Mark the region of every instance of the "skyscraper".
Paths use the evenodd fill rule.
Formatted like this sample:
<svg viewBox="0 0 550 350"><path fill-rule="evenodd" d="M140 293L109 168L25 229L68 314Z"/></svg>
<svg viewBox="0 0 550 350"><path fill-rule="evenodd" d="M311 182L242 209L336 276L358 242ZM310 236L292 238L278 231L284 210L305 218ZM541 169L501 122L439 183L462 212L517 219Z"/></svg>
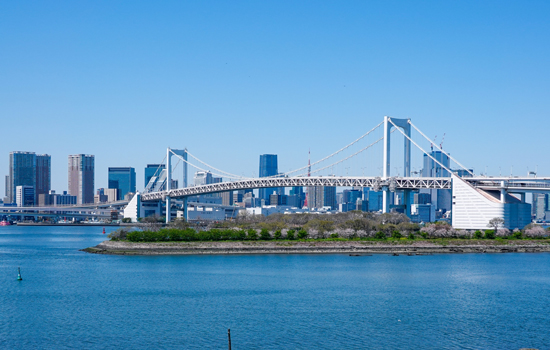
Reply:
<svg viewBox="0 0 550 350"><path fill-rule="evenodd" d="M450 158L444 153L440 151L431 151L430 155L440 163L443 165L437 163L430 157L426 154L424 154L424 166L422 172L422 177L450 177L451 175L442 165L449 169L450 167ZM431 203L435 205L437 210L443 209L444 210L451 210L452 200L451 190L443 189L433 189L429 190L420 190L421 193L431 193Z"/></svg>
<svg viewBox="0 0 550 350"><path fill-rule="evenodd" d="M108 167L108 189L117 189L117 200L121 200L124 199L125 195L130 192L135 193L136 191L136 176L135 169L131 167Z"/></svg>
<svg viewBox="0 0 550 350"><path fill-rule="evenodd" d="M260 156L259 173L259 177L266 177L273 176L278 174L278 168L277 155L271 154L264 154ZM274 189L270 188L260 188L259 191L259 197L260 201L263 199L267 205L270 203L270 195L273 193ZM282 192L277 188L274 190L278 193Z"/></svg>
<svg viewBox="0 0 550 350"><path fill-rule="evenodd" d="M16 190L17 186L31 186L36 189L36 154L33 152L25 152L15 151L9 153L9 176L7 192L7 199L9 203L16 203Z"/></svg>
<svg viewBox="0 0 550 350"><path fill-rule="evenodd" d="M51 189L51 156L46 154L41 155L36 155L36 177L35 198L38 199L41 194L48 194Z"/></svg>
<svg viewBox="0 0 550 350"><path fill-rule="evenodd" d="M158 177L165 168L165 164L147 164L144 175L145 175L144 180L144 189L148 184L151 178L151 177L156 176Z"/></svg>
<svg viewBox="0 0 550 350"><path fill-rule="evenodd" d="M69 155L68 160L68 182L69 194L77 197L77 204L94 203L94 174L95 160L93 155L77 154L79 155Z"/></svg>

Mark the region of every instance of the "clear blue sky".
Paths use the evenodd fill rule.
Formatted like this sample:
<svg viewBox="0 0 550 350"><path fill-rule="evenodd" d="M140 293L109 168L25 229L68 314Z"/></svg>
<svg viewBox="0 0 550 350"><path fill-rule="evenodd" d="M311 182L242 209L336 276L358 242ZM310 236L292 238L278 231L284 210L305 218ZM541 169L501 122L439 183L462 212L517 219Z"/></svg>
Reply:
<svg viewBox="0 0 550 350"><path fill-rule="evenodd" d="M81 153L96 155L96 187L107 187L107 166L135 166L138 176L138 188L142 188L144 165L162 161L167 146L188 149L212 165L234 173L257 174L259 153L277 153L282 171L306 164L308 148L312 148L312 161L330 153L372 128L386 115L411 119L429 136L446 134L444 147L468 167L498 175L499 167L523 175L538 164L539 175L550 176L548 131L550 124L550 1L172 1L0 1L0 116L2 123L0 155L0 175L7 175L9 151L30 151L52 154L52 189L67 190L67 155Z"/></svg>

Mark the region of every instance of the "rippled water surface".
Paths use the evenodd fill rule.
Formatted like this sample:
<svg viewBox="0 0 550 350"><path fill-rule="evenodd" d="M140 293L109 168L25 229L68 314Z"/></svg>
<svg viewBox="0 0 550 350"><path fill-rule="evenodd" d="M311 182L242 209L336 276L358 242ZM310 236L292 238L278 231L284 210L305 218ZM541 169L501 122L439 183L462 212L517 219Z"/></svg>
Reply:
<svg viewBox="0 0 550 350"><path fill-rule="evenodd" d="M100 227L0 227L0 348L5 349L227 349L227 329L231 328L233 350L237 349L512 349L527 348L550 349L550 254L477 254L392 257L387 255L355 257L343 255L162 256L152 257L95 255L77 251L106 239ZM22 269L23 281L16 281L18 265Z"/></svg>

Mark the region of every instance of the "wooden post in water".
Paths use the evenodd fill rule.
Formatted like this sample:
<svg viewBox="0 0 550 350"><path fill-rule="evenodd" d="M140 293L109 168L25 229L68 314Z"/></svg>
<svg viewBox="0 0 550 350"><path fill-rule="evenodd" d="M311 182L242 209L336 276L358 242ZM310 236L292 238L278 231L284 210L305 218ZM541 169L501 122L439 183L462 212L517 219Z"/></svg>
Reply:
<svg viewBox="0 0 550 350"><path fill-rule="evenodd" d="M231 350L231 340L230 329L228 329L228 349Z"/></svg>

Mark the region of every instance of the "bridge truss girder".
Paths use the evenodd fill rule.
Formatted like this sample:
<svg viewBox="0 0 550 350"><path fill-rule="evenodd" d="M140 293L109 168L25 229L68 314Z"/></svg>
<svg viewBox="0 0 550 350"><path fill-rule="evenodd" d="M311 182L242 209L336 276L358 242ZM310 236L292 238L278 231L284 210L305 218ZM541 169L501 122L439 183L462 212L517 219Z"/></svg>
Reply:
<svg viewBox="0 0 550 350"><path fill-rule="evenodd" d="M369 187L375 189L405 190L432 189L451 189L451 178L425 178L397 177L382 179L379 177L284 177L282 178L260 178L231 182L226 182L204 185L151 193L145 193L141 195L141 201L149 201L164 200L168 197L173 198L180 198L197 195L247 189L271 188L280 187L312 187L316 186L335 187Z"/></svg>

